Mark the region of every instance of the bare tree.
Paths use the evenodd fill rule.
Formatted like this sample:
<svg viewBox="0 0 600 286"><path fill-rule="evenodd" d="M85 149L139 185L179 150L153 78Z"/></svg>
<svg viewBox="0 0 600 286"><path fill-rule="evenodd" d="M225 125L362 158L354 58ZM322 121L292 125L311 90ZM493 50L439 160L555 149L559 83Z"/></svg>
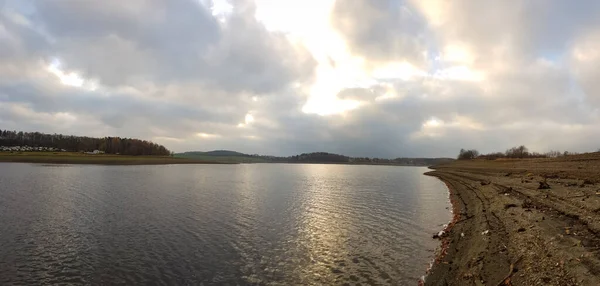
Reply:
<svg viewBox="0 0 600 286"><path fill-rule="evenodd" d="M550 158L556 158L562 156L562 153L560 151L556 150L557 151L552 150L548 152L545 155Z"/></svg>
<svg viewBox="0 0 600 286"><path fill-rule="evenodd" d="M461 149L459 153L458 158L460 160L466 160L473 159L478 157L480 153L477 150L473 149L469 150Z"/></svg>
<svg viewBox="0 0 600 286"><path fill-rule="evenodd" d="M523 145L520 146L511 148L506 151L506 157L511 158L524 158L529 157L529 153L528 148Z"/></svg>

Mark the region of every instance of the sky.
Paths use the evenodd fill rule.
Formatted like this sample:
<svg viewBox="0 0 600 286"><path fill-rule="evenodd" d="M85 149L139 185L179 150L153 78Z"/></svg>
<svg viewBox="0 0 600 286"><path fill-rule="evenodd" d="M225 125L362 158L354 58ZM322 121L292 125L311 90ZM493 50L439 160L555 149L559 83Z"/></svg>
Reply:
<svg viewBox="0 0 600 286"><path fill-rule="evenodd" d="M600 145L600 1L522 0L337 0L110 0L104 1L58 0L33 1L0 0L0 129L93 136L123 136L154 141L174 151L228 149L253 154L288 155L318 151L365 157L455 157L461 148L474 148L485 154L523 144L533 151L566 150L578 152L597 151Z"/></svg>

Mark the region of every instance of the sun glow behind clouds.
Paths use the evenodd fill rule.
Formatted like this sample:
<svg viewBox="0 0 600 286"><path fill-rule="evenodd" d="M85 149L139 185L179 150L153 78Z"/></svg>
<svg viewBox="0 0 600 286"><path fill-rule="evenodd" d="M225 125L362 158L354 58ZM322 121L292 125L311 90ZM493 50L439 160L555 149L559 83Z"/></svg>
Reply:
<svg viewBox="0 0 600 286"><path fill-rule="evenodd" d="M481 72L475 71L465 66L454 66L448 68L436 71L433 77L438 79L445 80L470 81L484 81L484 76Z"/></svg>
<svg viewBox="0 0 600 286"><path fill-rule="evenodd" d="M304 113L312 113L324 116L342 113L346 111L352 110L357 108L362 104L358 101L352 100L343 100L339 99L335 97L323 97L316 99L309 99L302 109Z"/></svg>
<svg viewBox="0 0 600 286"><path fill-rule="evenodd" d="M358 108L367 103L362 101L338 98L337 95L346 88L368 88L381 85L386 82L397 80L408 81L417 78L433 76L405 61L386 63L376 63L368 62L363 58L352 54L345 40L331 24L331 16L335 0L307 0L303 1L283 0L255 0L257 5L255 17L260 22L270 31L284 33L291 43L305 47L317 62L314 81L306 90L308 97L302 109L304 113L312 113L324 116L338 114ZM472 75L463 70L451 70L441 76L451 79L463 79ZM378 99L388 99L397 96L389 92Z"/></svg>
<svg viewBox="0 0 600 286"><path fill-rule="evenodd" d="M249 124L253 122L254 120L254 116L251 114L246 114L245 119L245 124Z"/></svg>
<svg viewBox="0 0 600 286"><path fill-rule="evenodd" d="M226 21L229 16L233 11L233 6L226 0L212 0L210 5L210 9L213 16L214 17L222 23L226 22Z"/></svg>
<svg viewBox="0 0 600 286"><path fill-rule="evenodd" d="M213 134L205 133L199 132L201 133L196 133L196 136L202 138L207 139L218 138L222 137L218 134Z"/></svg>
<svg viewBox="0 0 600 286"><path fill-rule="evenodd" d="M255 119L253 115L249 113L245 114L244 123L240 123L239 122L238 127L245 127L251 124L255 121Z"/></svg>
<svg viewBox="0 0 600 286"><path fill-rule="evenodd" d="M435 117L431 117L431 118L422 123L421 130L412 134L411 136L414 140L416 138L429 137L439 137L444 135L448 132L452 132L452 130L473 130L482 131L487 128L482 124L469 117L459 115L455 113L452 117L450 121L445 121Z"/></svg>
<svg viewBox="0 0 600 286"><path fill-rule="evenodd" d="M256 0L257 7L255 17L270 31L285 33L291 43L304 46L318 63L316 70L316 79L308 90L309 96L302 110L306 113L313 113L321 115L331 115L354 109L360 106L360 102L352 100L343 100L335 97L342 89L359 85L368 85L370 80L368 74L364 71L362 59L352 56L348 50L346 43L330 24L330 15L334 4L334 0L307 0L303 1L267 0Z"/></svg>
<svg viewBox="0 0 600 286"><path fill-rule="evenodd" d="M432 117L432 118L428 120L424 123L423 122L423 127L428 128L435 128L440 126L444 124L444 122L434 117Z"/></svg>
<svg viewBox="0 0 600 286"><path fill-rule="evenodd" d="M90 90L96 90L97 86L93 81L87 81L81 77L77 74L73 72L68 73L62 70L60 61L55 59L46 67L47 71L58 77L62 84L65 85L83 88Z"/></svg>
<svg viewBox="0 0 600 286"><path fill-rule="evenodd" d="M329 19L328 18L334 2L333 0L306 0L302 1L288 0L255 0L256 4L256 11L255 16L259 21L263 23L268 30L289 33L296 35L305 36L316 33L322 36L324 31L322 30ZM308 22L307 19L313 19Z"/></svg>
<svg viewBox="0 0 600 286"><path fill-rule="evenodd" d="M83 85L84 80L76 74L74 73L70 73L68 74L59 69L60 65L60 62L56 61L52 61L54 62L47 67L47 68L49 72L53 74L59 78L62 84L73 86L80 87Z"/></svg>
<svg viewBox="0 0 600 286"><path fill-rule="evenodd" d="M406 81L413 79L415 77L422 77L427 76L427 73L416 68L411 64L407 62L394 62L386 65L380 68L374 70L372 74L374 78L385 80L388 79L400 79Z"/></svg>

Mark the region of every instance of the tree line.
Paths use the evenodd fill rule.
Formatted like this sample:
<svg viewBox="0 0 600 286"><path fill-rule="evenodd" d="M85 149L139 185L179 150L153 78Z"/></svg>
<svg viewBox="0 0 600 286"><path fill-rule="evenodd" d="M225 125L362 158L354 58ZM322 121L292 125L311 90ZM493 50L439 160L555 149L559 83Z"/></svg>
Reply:
<svg viewBox="0 0 600 286"><path fill-rule="evenodd" d="M284 157L261 155L256 154L252 155L243 155L250 157L260 158L268 162L293 163L345 163L350 162L350 157L342 155L324 152L314 152L312 153L303 153L299 155Z"/></svg>
<svg viewBox="0 0 600 286"><path fill-rule="evenodd" d="M324 152L315 152L313 153L305 153L289 157L289 161L292 162L318 163L331 162L338 162L336 163L348 162L350 161L350 157L342 155L335 154Z"/></svg>
<svg viewBox="0 0 600 286"><path fill-rule="evenodd" d="M570 152L550 151L542 154L537 152L530 152L528 148L523 145L519 146L510 148L503 152L495 152L487 154L480 154L477 150L473 149L467 150L461 149L457 158L459 160L466 160L478 158L482 159L493 160L503 158L520 158L518 159L527 158L554 158L562 156L575 155L579 153Z"/></svg>
<svg viewBox="0 0 600 286"><path fill-rule="evenodd" d="M354 157L324 152L314 152L310 153L305 153L298 155L284 157L257 155L259 154L249 155L241 154L250 157L260 158L268 162L283 163L343 163L366 164L379 164L402 165L412 165L423 166L432 165L453 160L448 158L397 158L393 159L361 157Z"/></svg>
<svg viewBox="0 0 600 286"><path fill-rule="evenodd" d="M155 155L164 156L172 154L169 150L163 146L149 141L129 138L113 137L96 138L92 137L55 134L46 134L38 132L26 132L18 131L0 130L0 146L5 146L9 147L18 146L43 147L50 147L73 152L78 152L83 151L88 152L98 150L110 154L137 155Z"/></svg>

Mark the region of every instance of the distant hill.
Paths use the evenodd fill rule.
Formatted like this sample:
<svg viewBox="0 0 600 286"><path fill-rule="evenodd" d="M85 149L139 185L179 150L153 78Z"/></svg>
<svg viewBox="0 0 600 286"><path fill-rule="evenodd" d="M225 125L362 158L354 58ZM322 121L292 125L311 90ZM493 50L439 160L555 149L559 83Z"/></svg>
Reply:
<svg viewBox="0 0 600 286"><path fill-rule="evenodd" d="M226 150L216 150L212 151L205 152L197 151L189 151L191 152L178 153L178 155L200 156L239 156L250 157L251 155L246 154L234 151Z"/></svg>
<svg viewBox="0 0 600 286"><path fill-rule="evenodd" d="M199 151L195 151L179 153L174 154L175 157L199 160L219 162L226 163L266 163L269 161L259 156L246 154L234 151L224 150L216 150L212 151L204 152Z"/></svg>
<svg viewBox="0 0 600 286"><path fill-rule="evenodd" d="M175 154L175 157L229 163L329 163L367 165L391 165L414 166L429 166L436 165L447 162L454 161L454 159L448 158L401 158L391 159L373 158L351 157L342 155L323 152L319 152L305 153L298 155L286 157L255 155L245 154L240 152L227 150L216 150L206 152L196 151L180 153Z"/></svg>
<svg viewBox="0 0 600 286"><path fill-rule="evenodd" d="M311 153L306 153L294 156L287 158L289 162L308 163L347 163L351 162L351 158L347 156L335 154L324 152L315 152Z"/></svg>

